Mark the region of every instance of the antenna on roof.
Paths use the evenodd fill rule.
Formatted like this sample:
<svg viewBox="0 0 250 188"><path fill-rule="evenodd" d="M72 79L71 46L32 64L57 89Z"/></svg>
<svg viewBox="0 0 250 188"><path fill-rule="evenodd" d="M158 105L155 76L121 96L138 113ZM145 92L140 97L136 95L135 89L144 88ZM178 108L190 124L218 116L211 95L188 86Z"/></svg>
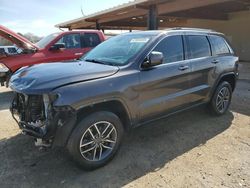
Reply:
<svg viewBox="0 0 250 188"><path fill-rule="evenodd" d="M81 6L81 11L83 18L85 15L83 11L82 5L82 3Z"/></svg>

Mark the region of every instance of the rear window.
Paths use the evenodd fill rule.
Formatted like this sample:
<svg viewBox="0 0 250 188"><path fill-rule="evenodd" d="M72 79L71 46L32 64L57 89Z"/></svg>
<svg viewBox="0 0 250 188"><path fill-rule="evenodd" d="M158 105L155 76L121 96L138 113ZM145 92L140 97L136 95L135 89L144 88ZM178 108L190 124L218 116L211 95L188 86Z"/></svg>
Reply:
<svg viewBox="0 0 250 188"><path fill-rule="evenodd" d="M205 57L211 56L211 52L210 47L208 40L206 36L198 35L189 35L188 37L187 35L188 50L188 55L187 55L189 59L191 59Z"/></svg>
<svg viewBox="0 0 250 188"><path fill-rule="evenodd" d="M219 36L218 36L213 35L209 37L211 43L212 49L212 51L213 55L217 55L226 54L230 53L229 49L226 43L225 39Z"/></svg>
<svg viewBox="0 0 250 188"><path fill-rule="evenodd" d="M94 33L86 33L83 35L82 46L86 48L87 47L94 47L101 43L100 39L98 35Z"/></svg>

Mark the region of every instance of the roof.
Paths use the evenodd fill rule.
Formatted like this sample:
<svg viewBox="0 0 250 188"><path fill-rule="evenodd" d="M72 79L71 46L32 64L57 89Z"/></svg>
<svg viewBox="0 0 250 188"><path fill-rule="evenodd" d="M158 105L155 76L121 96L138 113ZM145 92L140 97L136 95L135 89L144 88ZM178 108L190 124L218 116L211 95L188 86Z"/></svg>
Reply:
<svg viewBox="0 0 250 188"><path fill-rule="evenodd" d="M142 34L157 35L171 33L185 33L189 34L193 33L206 34L216 34L223 35L223 34L210 29L193 28L182 27L179 27L175 28L170 28L162 30L155 30L139 31L131 32L120 34L123 35L127 35Z"/></svg>
<svg viewBox="0 0 250 188"><path fill-rule="evenodd" d="M188 4L186 0L136 0L131 2L127 3L108 9L83 17L72 20L67 21L56 25L56 27L62 28L77 29L87 29L96 28L97 21L102 29L145 29L147 25L147 19L148 11L149 7L153 5L157 7L158 13L158 19L160 28L184 26L188 19L193 18L206 19L221 20L225 20L229 19L228 14L232 12L247 10L249 10L250 0L188 0Z"/></svg>

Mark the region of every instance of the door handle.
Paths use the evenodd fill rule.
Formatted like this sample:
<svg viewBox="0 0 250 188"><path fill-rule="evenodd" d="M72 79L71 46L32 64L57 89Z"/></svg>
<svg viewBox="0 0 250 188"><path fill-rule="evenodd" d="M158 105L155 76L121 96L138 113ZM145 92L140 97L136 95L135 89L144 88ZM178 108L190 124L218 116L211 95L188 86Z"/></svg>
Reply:
<svg viewBox="0 0 250 188"><path fill-rule="evenodd" d="M75 53L75 55L82 55L84 53Z"/></svg>
<svg viewBox="0 0 250 188"><path fill-rule="evenodd" d="M211 62L214 64L220 63L219 62L219 61L215 59Z"/></svg>
<svg viewBox="0 0 250 188"><path fill-rule="evenodd" d="M179 67L179 70L183 71L189 69L189 66L185 66L183 65Z"/></svg>

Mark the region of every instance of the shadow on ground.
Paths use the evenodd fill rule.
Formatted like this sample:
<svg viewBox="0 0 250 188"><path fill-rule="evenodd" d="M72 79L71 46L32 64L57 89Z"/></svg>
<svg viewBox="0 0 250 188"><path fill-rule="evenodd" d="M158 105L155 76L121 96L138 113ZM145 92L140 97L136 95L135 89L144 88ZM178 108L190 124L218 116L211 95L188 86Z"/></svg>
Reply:
<svg viewBox="0 0 250 188"><path fill-rule="evenodd" d="M179 114L157 122L145 127L141 127L134 130L125 136L123 144L117 156L106 166L100 169L90 172L86 172L78 168L77 165L71 162L65 151L57 150L49 150L45 152L38 151L33 144L32 140L26 136L18 135L9 139L0 141L0 177L1 187L70 187L120 187L127 184L136 179L141 177L150 172L156 171L168 165L170 161L190 150L194 148L202 145L212 138L229 128L234 117L231 111L221 117L213 117L206 113L204 108L198 108L193 110Z"/></svg>
<svg viewBox="0 0 250 188"><path fill-rule="evenodd" d="M250 116L250 80L238 80L236 88L233 94L232 103L230 109L235 112L246 115L246 116Z"/></svg>

